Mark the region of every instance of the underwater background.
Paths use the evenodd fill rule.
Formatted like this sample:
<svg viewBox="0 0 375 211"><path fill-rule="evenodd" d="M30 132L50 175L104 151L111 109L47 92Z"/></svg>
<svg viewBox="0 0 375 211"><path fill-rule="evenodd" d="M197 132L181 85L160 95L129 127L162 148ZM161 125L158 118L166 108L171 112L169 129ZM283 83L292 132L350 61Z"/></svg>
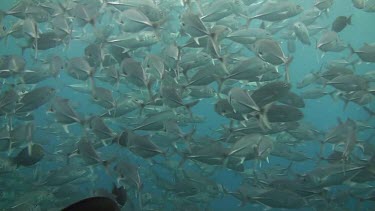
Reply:
<svg viewBox="0 0 375 211"><path fill-rule="evenodd" d="M188 1L166 0L125 0L117 1L95 0L5 0L0 3L1 16L0 65L1 92L0 97L0 210L60 210L72 203L91 196L103 196L111 198L124 210L375 210L375 189L374 90L375 72L375 0L310 0L306 1L258 0L212 0ZM237 74L243 68L250 72L254 63L275 70L273 78L266 80L266 71L242 80ZM333 31L332 26L339 16L352 17L341 32ZM300 32L295 23L302 23L306 29L310 44L303 43L295 34ZM239 41L234 38L234 33L244 29L262 29L259 33L245 32ZM252 58L254 62L239 68L239 64ZM286 99L291 91L298 99ZM290 80L286 79L285 68L289 68ZM315 91L313 97L306 94L310 90ZM327 43L332 49L322 49Z"/></svg>

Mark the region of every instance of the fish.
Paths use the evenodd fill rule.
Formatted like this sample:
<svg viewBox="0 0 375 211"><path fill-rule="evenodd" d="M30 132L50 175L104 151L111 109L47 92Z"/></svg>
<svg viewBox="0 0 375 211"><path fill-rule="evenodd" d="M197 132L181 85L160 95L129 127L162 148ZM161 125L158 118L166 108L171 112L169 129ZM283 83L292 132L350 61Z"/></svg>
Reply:
<svg viewBox="0 0 375 211"><path fill-rule="evenodd" d="M123 75L133 84L139 87L148 87L149 85L149 80L140 62L138 62L133 59L129 58L125 58L121 63L122 71Z"/></svg>
<svg viewBox="0 0 375 211"><path fill-rule="evenodd" d="M16 55L5 55L0 57L1 65L0 77L3 78L7 78L13 75L17 75L25 71L25 66L26 64L25 59L20 56Z"/></svg>
<svg viewBox="0 0 375 211"><path fill-rule="evenodd" d="M119 16L117 21L119 24L122 31L127 32L135 33L143 30L148 27L152 29L157 29L161 27L161 25L166 21L163 19L156 21L152 21L140 10L136 8L131 8L121 12Z"/></svg>
<svg viewBox="0 0 375 211"><path fill-rule="evenodd" d="M130 51L127 49L136 49L138 48L151 46L157 43L160 39L160 37L153 31L142 31L138 33L127 34L123 34L116 36L110 36L107 40L106 42L113 45L117 46L123 49L123 53L124 52Z"/></svg>
<svg viewBox="0 0 375 211"><path fill-rule="evenodd" d="M353 6L358 9L364 9L365 5L365 1L363 0L352 0Z"/></svg>
<svg viewBox="0 0 375 211"><path fill-rule="evenodd" d="M310 37L309 32L306 26L301 22L297 22L293 24L294 28L294 31L297 37L302 43L307 45L311 45Z"/></svg>
<svg viewBox="0 0 375 211"><path fill-rule="evenodd" d="M334 0L316 0L314 6L320 10L322 11L326 11L334 4Z"/></svg>
<svg viewBox="0 0 375 211"><path fill-rule="evenodd" d="M207 27L204 24L198 15L196 15L190 12L187 12L183 13L180 19L181 21L181 28L183 31L183 33L187 33L189 35L194 38L197 38L209 35L209 31ZM196 42L199 43L199 39L195 39Z"/></svg>
<svg viewBox="0 0 375 211"><path fill-rule="evenodd" d="M116 100L116 107L109 109L101 114L100 117L106 118L109 117L120 117L133 111L139 108L139 103L137 103L135 99L124 97L122 97Z"/></svg>
<svg viewBox="0 0 375 211"><path fill-rule="evenodd" d="M114 136L115 138L115 133L107 126L102 118L95 116L93 117L91 117L89 121L88 119L90 129L91 129L94 134L101 140L108 140L113 138Z"/></svg>
<svg viewBox="0 0 375 211"><path fill-rule="evenodd" d="M88 170L84 168L73 168L70 166L66 166L62 167L58 167L48 171L40 180L36 182L36 185L45 185L50 187L57 186L57 187L61 186L65 184L68 184L80 178L84 177L88 175Z"/></svg>
<svg viewBox="0 0 375 211"><path fill-rule="evenodd" d="M304 181L302 182L305 187L314 188L335 186L333 185L339 184L355 176L361 172L365 167L363 166L353 166L349 165L344 167L342 165L338 164L333 164L323 167L319 167L310 172L309 172L305 175L303 175Z"/></svg>
<svg viewBox="0 0 375 211"><path fill-rule="evenodd" d="M220 20L232 14L239 15L244 15L243 7L242 2L240 2L232 0L228 1L220 0L216 2L208 4L203 7L202 8L202 15L201 20L204 22L215 22Z"/></svg>
<svg viewBox="0 0 375 211"><path fill-rule="evenodd" d="M85 121L78 112L73 109L70 104L68 99L56 97L52 102L51 105L51 109L50 107L49 112L53 113L55 120L63 125L65 131L69 133L69 129L66 127L71 124L78 123L84 125Z"/></svg>
<svg viewBox="0 0 375 211"><path fill-rule="evenodd" d="M61 210L74 202L106 204L105 210L214 210L223 205L221 198L235 197L246 210L273 209L347 210L353 208L350 201L359 200L357 211L369 207L373 201L371 185L375 179L373 122L374 110L373 44L364 36L355 34L348 25L355 24L357 31L372 31L363 17L375 11L374 0L351 0L345 6L353 12L330 15L330 11L343 11L343 2L331 0L319 0L300 2L288 0L124 0L118 1L84 0L34 1L33 0L0 3L0 49L4 50L0 58L0 210ZM101 198L97 201L78 201L90 196ZM226 204L226 210L236 209L230 204Z"/></svg>
<svg viewBox="0 0 375 211"><path fill-rule="evenodd" d="M70 153L68 159L76 154L80 156L80 158L84 160L87 165L91 165L102 164L105 166L107 165L107 161L101 159L99 155L94 147L93 143L87 138L89 137L81 137L81 139L76 143L77 151Z"/></svg>
<svg viewBox="0 0 375 211"><path fill-rule="evenodd" d="M318 8L315 7L304 10L304 11L300 14L299 19L303 24L307 26L311 25L320 17L322 13Z"/></svg>
<svg viewBox="0 0 375 211"><path fill-rule="evenodd" d="M222 79L221 83L228 79L244 80L251 81L258 81L262 80L265 74L269 72L277 71L275 66L270 64L263 60L258 57L251 57L251 58L244 60L240 61L233 67L229 69L229 74L225 75Z"/></svg>
<svg viewBox="0 0 375 211"><path fill-rule="evenodd" d="M0 96L0 113L1 115L13 113L16 105L19 100L19 96L20 97L17 92L13 89L9 89L11 90L4 91Z"/></svg>
<svg viewBox="0 0 375 211"><path fill-rule="evenodd" d="M50 72L43 69L42 69L38 71L32 70L26 70L22 73L18 79L18 84L36 84L47 79L53 75L50 75Z"/></svg>
<svg viewBox="0 0 375 211"><path fill-rule="evenodd" d="M305 99L316 99L320 98L324 96L334 94L331 92L325 91L324 89L320 88L316 88L312 89L306 90L301 93L302 98Z"/></svg>
<svg viewBox="0 0 375 211"><path fill-rule="evenodd" d="M279 99L278 102L288 105L290 105L299 108L304 108L305 106L304 100L303 97L293 92L289 91L289 93Z"/></svg>
<svg viewBox="0 0 375 211"><path fill-rule="evenodd" d="M285 77L288 82L290 80L289 69L289 65L292 60L293 57L286 57L279 43L276 41L272 39L261 39L259 40L258 40L253 44L252 49L258 57L265 61L274 65L278 65L285 64Z"/></svg>
<svg viewBox="0 0 375 211"><path fill-rule="evenodd" d="M255 15L248 17L248 21L247 25L249 24L252 19L260 19L260 20L276 22L284 20L295 16L299 14L303 11L303 9L300 5L293 3L289 1L282 2L280 1L267 1L266 3L262 4L260 8L256 13Z"/></svg>
<svg viewBox="0 0 375 211"><path fill-rule="evenodd" d="M271 33L264 29L252 28L248 28L250 29L242 29L231 32L225 37L230 40L241 44L244 44L248 45L253 44L259 39L268 39L272 37Z"/></svg>
<svg viewBox="0 0 375 211"><path fill-rule="evenodd" d="M288 94L291 87L289 83L281 81L275 81L266 84L262 86L255 90L254 91L251 95L251 97L259 107L264 107L264 106L280 99L284 97Z"/></svg>
<svg viewBox="0 0 375 211"><path fill-rule="evenodd" d="M139 166L135 165L135 164L123 161L120 161L114 168L114 170L118 176L117 183L123 181L128 184L131 185L135 185L138 191L140 191L143 185L142 181L140 177L139 170Z"/></svg>
<svg viewBox="0 0 375 211"><path fill-rule="evenodd" d="M27 147L22 149L12 160L13 163L18 166L31 166L41 161L43 158L45 154L44 148L41 145L37 144L31 144L31 145Z"/></svg>
<svg viewBox="0 0 375 211"><path fill-rule="evenodd" d="M85 57L73 57L75 58L71 58L66 64L66 65L65 69L70 76L76 79L85 81L86 80L88 79L94 74L95 70L94 68L90 66L89 62L87 61Z"/></svg>
<svg viewBox="0 0 375 211"><path fill-rule="evenodd" d="M35 44L35 46L34 43L31 47L34 49L39 50L46 50L54 48L63 44L64 44L65 37L63 36L61 36L53 31L46 31L48 32L39 33L39 37L36 39ZM38 45L36 45L37 42Z"/></svg>
<svg viewBox="0 0 375 211"><path fill-rule="evenodd" d="M103 51L102 50L102 46L97 44L89 44L84 50L84 52L86 59L91 67L96 67L100 66L104 59Z"/></svg>
<svg viewBox="0 0 375 211"><path fill-rule="evenodd" d="M263 193L250 198L252 200L258 201L262 204L269 206L273 208L286 208L293 209L304 207L307 203L305 199L299 195L291 191L286 190L282 190L272 189Z"/></svg>
<svg viewBox="0 0 375 211"><path fill-rule="evenodd" d="M339 75L326 83L342 91L354 91L365 90L368 88L368 84L366 80L359 76L355 75Z"/></svg>
<svg viewBox="0 0 375 211"><path fill-rule="evenodd" d="M228 154L228 149L224 147L221 143L217 143L213 142L209 147L202 145L197 144L197 145L190 146L190 150L186 152L179 153L181 153L183 158L180 163L179 166L181 166L185 163L186 159L194 160L203 163L210 165L220 166L224 164Z"/></svg>
<svg viewBox="0 0 375 211"><path fill-rule="evenodd" d="M229 103L233 108L235 113L240 113L245 116L247 113L251 113L255 111L260 111L259 107L253 99L248 91L240 88L234 87L229 91L228 95L228 99Z"/></svg>
<svg viewBox="0 0 375 211"><path fill-rule="evenodd" d="M345 16L338 16L334 21L332 24L331 30L337 32L341 32L347 25L351 25L351 23L352 15L351 15L347 17Z"/></svg>
<svg viewBox="0 0 375 211"><path fill-rule="evenodd" d="M112 193L115 197L116 201L120 206L124 206L126 203L128 199L127 193L127 189L126 191L125 187L121 186L120 187L116 187L116 185L113 185L112 192Z"/></svg>
<svg viewBox="0 0 375 211"><path fill-rule="evenodd" d="M240 120L244 120L245 118L243 115L243 114L235 112L233 107L232 106L228 101L229 100L223 99L219 99L215 104L215 105L214 109L216 113L222 116L233 119Z"/></svg>
<svg viewBox="0 0 375 211"><path fill-rule="evenodd" d="M103 197L90 197L74 203L61 210L64 211L75 211L84 210L103 211L105 210L110 211L119 211L120 209L118 206L116 202L109 198Z"/></svg>
<svg viewBox="0 0 375 211"><path fill-rule="evenodd" d="M37 58L38 54L38 39L40 39L40 32L38 28L38 26L34 19L28 18L24 20L23 25L23 33L27 36L33 39L34 40L35 52L35 57L33 58Z"/></svg>
<svg viewBox="0 0 375 211"><path fill-rule="evenodd" d="M286 105L282 105L272 104L268 109L265 115L267 116L267 120L270 122L292 122L297 121L302 119L304 115L303 114L298 108L291 106Z"/></svg>
<svg viewBox="0 0 375 211"><path fill-rule="evenodd" d="M317 48L324 52L340 52L347 48L348 46L347 44L342 41L336 32L332 31L327 31L323 33L317 43Z"/></svg>
<svg viewBox="0 0 375 211"><path fill-rule="evenodd" d="M136 134L129 130L127 130L122 132L117 141L121 145L126 147L135 154L140 156L144 158L150 158L155 156L159 154L165 154L165 152L158 146L150 140L147 136L143 136Z"/></svg>
<svg viewBox="0 0 375 211"><path fill-rule="evenodd" d="M209 85L214 82L219 76L216 77L214 73L213 75L212 69L210 67L212 66L203 65L205 66L199 67L198 66L197 70L194 75L191 76L188 82L185 86L185 87L198 86L204 86Z"/></svg>
<svg viewBox="0 0 375 211"><path fill-rule="evenodd" d="M50 101L55 95L56 91L56 89L48 86L41 86L43 87L36 88L28 92L21 96L19 101L16 106L15 111L17 113L25 113L30 112L36 109Z"/></svg>
<svg viewBox="0 0 375 211"><path fill-rule="evenodd" d="M112 91L109 90L103 87L93 86L91 90L91 93L93 101L104 108L109 109L115 109L117 106L117 104L113 96Z"/></svg>
<svg viewBox="0 0 375 211"><path fill-rule="evenodd" d="M355 54L364 62L368 62L372 63L375 62L375 46L374 44L370 44L364 43L364 45L360 48L358 50L354 50L351 46L349 46L351 50L351 54Z"/></svg>
<svg viewBox="0 0 375 211"><path fill-rule="evenodd" d="M273 149L273 144L272 139L266 136L264 136L260 134L254 133L256 134L252 134L241 137L231 148L227 156L231 156L240 158L240 163L244 163L244 160L249 160L253 159L262 160L269 159L267 158Z"/></svg>

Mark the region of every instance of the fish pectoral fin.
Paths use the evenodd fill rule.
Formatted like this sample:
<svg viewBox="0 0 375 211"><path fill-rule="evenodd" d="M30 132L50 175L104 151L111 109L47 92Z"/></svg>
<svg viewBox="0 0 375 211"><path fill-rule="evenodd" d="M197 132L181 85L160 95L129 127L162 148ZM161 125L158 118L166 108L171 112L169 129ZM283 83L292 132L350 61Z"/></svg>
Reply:
<svg viewBox="0 0 375 211"><path fill-rule="evenodd" d="M67 124L63 125L62 124L63 130L64 128L65 133L69 134L70 132L68 126L70 125L65 125Z"/></svg>

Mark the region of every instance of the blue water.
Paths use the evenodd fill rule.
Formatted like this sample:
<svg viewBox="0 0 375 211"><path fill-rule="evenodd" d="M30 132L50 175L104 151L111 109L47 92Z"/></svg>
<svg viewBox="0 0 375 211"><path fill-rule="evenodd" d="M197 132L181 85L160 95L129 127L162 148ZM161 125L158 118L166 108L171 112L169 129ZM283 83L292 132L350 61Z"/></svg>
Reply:
<svg viewBox="0 0 375 211"><path fill-rule="evenodd" d="M33 112L35 128L33 142L41 144L47 153L44 159L30 167L20 167L15 170L24 180L18 181L14 185L18 191L0 189L5 195L13 193L14 204L19 204L20 199L25 203L33 203L27 200L32 197L23 197L29 193L34 194L35 189L47 190L42 187L34 187L26 184L30 181L37 182L38 178L32 177L33 173L42 179L50 170L67 165L64 157L56 152L60 144L67 143L74 149L75 143L79 141L83 134L83 128L77 124L69 126L69 133L65 133L61 128L44 129L54 122L53 115L46 113L51 104L47 103ZM180 210L172 204L176 201L163 199L169 194L155 185L155 180L152 169L165 179L173 180L178 168L173 172L160 167L156 162L174 161L178 163L182 157L178 155L170 155L166 158L159 154L151 159L144 159L121 146L115 144L98 148L97 151L101 158L111 160L110 169L120 161L125 160L138 166L143 185L142 194L151 193L151 205L160 205L156 210ZM356 120L367 121L368 125L375 127L374 121L362 107L350 102L344 111L344 101L332 99L329 95L313 100L305 100L305 106L302 110L304 115L302 122L310 124L314 128L323 134L338 125L338 119L345 120L349 118ZM6 44L3 38L0 42L0 55L20 55L26 60L26 69L36 67L50 55L58 55L66 61L70 58L83 56L85 47L90 43L85 36L91 36L96 27L100 27L109 24L117 24L112 18L105 17L102 22L98 22L95 27L89 24L82 28L74 25L74 33L75 39L71 40L66 48L61 45L52 49L38 52L38 60L34 60L34 49L26 49L23 55L19 45L19 40L10 36ZM350 44L355 49L359 48L365 43L375 43L375 13L368 13L353 7L351 0L337 0L327 13L322 15L317 22L321 26L330 25L338 15L348 16L353 15L352 24L348 26L339 34L341 39ZM349 49L336 53L329 52L322 54L315 46L315 41L321 37L319 33L311 38L312 46L306 46L297 41L296 51L293 55L294 59L290 66L292 91L301 93L301 89L296 89L296 84L302 80L304 76L312 71L317 72L323 64L330 60L346 58L350 53ZM38 83L34 87L26 86L27 90L43 86L50 86L57 89L56 96L69 99L74 109L81 115L87 117L101 114L106 110L94 103L91 96L74 91L65 85L87 83L72 78L63 69L57 78L50 78ZM110 172L109 176L102 165L94 165L89 176L82 178L74 184L79 186L81 196L73 198L63 205L54 203L60 199L43 200L40 204L41 210L50 210L49 208L60 208L80 199L94 195L93 191L103 188L109 190L116 181L116 174ZM214 110L215 98L201 100L192 110L193 114L204 116L205 121L195 125L197 130L193 137L197 140L201 137L207 136L216 139L221 135L215 131L229 125L229 119L219 115ZM241 202L230 195L222 193L204 202L195 204L203 210L250 210L258 210L269 209L261 204L252 203L240 206ZM237 191L246 176L238 172L229 170L222 166L211 167L206 165L206 168L213 168L213 173L208 177L230 191ZM126 124L108 118L105 122L117 135L125 128L130 129L139 121L138 110L127 115ZM305 154L314 158L319 151L320 140L302 142L297 148ZM119 93L131 93L132 89L121 83L119 90L108 83L96 80L96 85L112 90L115 99L119 97ZM299 174L303 174L315 168L316 159L306 161L293 164L293 170ZM262 161L262 166L256 168L265 169L280 165L286 168L290 162L285 159L269 155L269 163ZM170 32L177 33L179 26L178 14L184 10L183 6L176 6L174 11L170 13ZM129 208L130 204L126 206L122 210L139 210L137 190L132 186L127 184L129 204L133 203L136 208ZM375 63L361 63L356 65L356 74L363 74L375 70ZM141 53L160 55L165 44L160 43L142 49ZM358 201L349 196L350 200L342 202L346 210L356 210ZM8 30L18 19L11 16L6 16L1 22ZM0 4L0 9L6 11L19 1L3 0ZM189 160L181 168L189 171L200 172L201 170ZM373 129L357 134L357 139L362 141L374 134ZM11 77L2 79L2 94L15 79ZM373 201L367 201L362 204L362 210L375 210L375 205ZM291 1L301 4L303 8L312 8L314 4L313 0L307 1ZM10 152L0 152L1 158L10 158L18 152L20 148ZM10 210L11 204L8 197L6 203L2 203L0 197L0 210ZM245 161L245 168L250 171L256 165L256 161ZM185 134L192 130L193 124L180 127ZM7 123L7 116L0 116L0 126L4 127ZM286 52L286 43L275 34L275 39L281 42L282 47ZM340 188L346 189L351 188L346 185L330 188L331 193ZM137 132L137 134L147 135L152 139L155 134L151 132ZM370 110L375 110L375 104L373 99L367 106ZM296 210L320 210L312 207L293 209ZM257 27L261 21L254 20L250 27ZM39 30L47 30L49 25L42 23ZM325 150L327 156L330 151L331 145L326 145ZM0 174L0 180L11 176L4 174ZM14 125L21 124L23 120L15 120ZM284 73L284 66L279 66L280 73ZM179 5L176 0L168 0L173 4ZM269 208L271 210L288 210L286 209ZM138 55L137 60L142 61L143 57ZM218 85L214 83L210 85L216 89ZM367 185L374 185L374 181L369 181ZM354 153L361 154L360 150L356 149ZM170 147L165 151L172 152L172 147ZM249 51L247 56L254 56ZM73 159L80 161L78 156ZM374 138L369 141L374 144ZM155 87L154 93L159 92ZM58 131L58 133L47 133L51 132ZM145 211L148 206L144 205ZM208 2L201 0L202 3Z"/></svg>

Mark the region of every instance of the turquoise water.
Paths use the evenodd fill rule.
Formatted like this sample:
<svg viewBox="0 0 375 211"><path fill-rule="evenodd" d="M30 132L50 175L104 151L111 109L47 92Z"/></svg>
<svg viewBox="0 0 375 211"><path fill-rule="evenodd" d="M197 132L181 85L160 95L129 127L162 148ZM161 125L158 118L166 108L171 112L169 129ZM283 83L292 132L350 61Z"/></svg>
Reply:
<svg viewBox="0 0 375 211"><path fill-rule="evenodd" d="M352 210L374 210L374 183L373 158L375 151L369 146L374 146L374 119L366 109L374 111L374 81L366 81L367 87L360 91L366 92L371 100L364 105L348 101L347 107L341 96L352 92L334 88L327 81L322 84L314 83L300 90L297 86L311 71L320 76L331 60L344 59L354 64L347 66L353 74L361 77L375 70L374 63L362 61L357 55L351 55L350 46L357 51L366 43L373 44L375 35L375 12L356 8L350 0L337 0L326 10L320 11L320 15L312 25L326 27L310 37L311 45L305 45L295 38L296 52L288 52L285 34L293 32L293 24L301 19L303 12L278 23L284 26L279 32L271 35L271 39L277 42L287 57L294 56L290 66L290 90L298 95L317 86L332 94L315 99L304 99L305 106L297 109L304 114L298 121L280 121L282 125L297 124L298 129L307 124L309 130L315 132L313 138L304 137L296 139L286 129L273 134L266 125L250 133L224 133L223 129L244 127L248 123L243 119L239 121L219 114L215 109L216 103L221 100L232 102L228 93L217 93L219 81L230 73L220 73L220 67L226 67L229 71L242 60L261 55L242 44L234 42L227 38L219 40L212 34L201 36L210 38L219 50L218 54L205 45L200 48L181 48L193 33L187 29L182 32L183 15L191 11L209 32L215 26L221 26L220 20L205 23L202 17L224 1L192 0L189 6L174 0L148 1L118 1L131 4L125 9L117 9L108 1L69 1L21 1L1 1L0 9L7 13L1 21L4 31L0 39L1 73L12 72L11 76L1 78L1 97L13 89L18 97L9 111L4 112L6 99L2 98L0 121L2 145L0 155L2 164L0 174L0 210L59 210L74 202L91 196L104 195L115 200L116 196L110 194L112 187L125 187L128 193L127 202L121 210ZM261 137L271 138L273 144L268 155L239 162L244 168L243 172L228 168L228 158L246 159L235 152L216 153L214 143L220 143L225 150L230 150L239 139L245 135L261 133ZM260 3L248 6L237 0L233 4L242 3L240 9L234 6L228 15L232 32L244 28L259 28L263 21L266 31L274 29L270 21L254 18L248 27L244 16L251 17L268 4L273 8L287 1L253 1ZM303 184L298 190L288 188L286 181L280 188L270 185L279 179L298 183L307 175L312 175L322 167L333 167L334 165L342 167L336 176L333 169L322 173L323 178L345 176L351 172L351 168L362 168L351 177L332 185ZM345 49L339 52L322 52L316 45L338 16L351 16L353 21L337 35L345 44ZM124 48L121 61L112 60L106 64L104 58L115 58L114 53L108 50L113 41L121 36L127 37L139 35L145 32L154 32L157 36L156 43L144 47ZM219 65L210 72L213 82L206 85L216 91L210 98L194 98L188 91L193 74L199 70L211 68L213 64ZM156 10L144 14L150 20L154 11L159 12L161 27L156 26L158 21L148 21L149 26L136 32L124 32L120 20L146 20L133 14L126 16L121 12L131 9L146 11L149 7ZM33 48L37 36L46 32L57 32L60 25L55 23L58 13L66 22L71 33L55 39L59 44L46 50ZM18 112L24 106L22 98L33 90L46 86L51 87L56 91L49 100L39 107L26 112ZM188 68L188 77L184 77L182 65L164 52L169 48L179 49L175 46L181 47L179 56L183 58L189 53L197 54L206 53L211 58L194 68ZM63 66L55 76L49 75L45 80L32 84L25 84L25 72L51 71L51 59L54 55L61 58ZM353 137L345 136L335 143L324 144L324 153L320 154L321 142L327 140L331 130L349 119L356 121L356 128L349 133L350 128L343 129ZM21 151L37 145L43 147L42 158L32 165L27 165L16 159ZM326 158L336 149L346 150L351 140L355 145L347 157L337 159L336 165L319 159L320 155ZM48 178L52 172L66 167L58 176L83 170L84 174L71 177L57 185L48 185ZM247 83L241 80L233 80L232 84L224 85L222 89L238 87L251 93L269 82ZM66 99L70 108L80 117L81 123L75 121L65 124L57 115L71 119L71 114L54 104L61 98ZM283 151L292 150L308 157L305 161L292 161L287 158L275 155L278 144L284 145ZM153 130L131 130L144 124L162 111L171 112L165 117L160 117L154 124L161 123L161 127ZM151 54L156 55L163 66L163 77L151 71L146 62ZM10 59L6 55L23 57L26 66L17 71L10 65L2 65ZM86 46L97 43L99 47L88 55L102 54L96 60L98 65L87 64ZM38 33L30 36L30 29L24 25L21 29L14 29L17 21L29 20L37 26ZM122 108L124 99L133 110L120 117L101 117L106 112L113 116ZM105 71L109 67L120 75L117 82L110 83ZM291 4L300 4L305 11L314 8L315 1L291 1ZM120 145L117 141L124 130L136 135L128 137L128 143ZM114 29L103 41L95 40L108 25ZM81 70L90 72L88 79L80 80L73 77ZM17 17L9 12L17 2L25 7L15 11L24 17ZM284 81L285 64L279 64L277 68L280 76L276 81ZM195 158L200 157L221 160L219 165L213 165ZM265 105L254 118L256 125L262 125L259 115L267 114ZM287 167L292 162L289 172L281 177L276 170ZM45 21L36 21L37 14L43 12L49 15ZM364 181L353 181L361 172L370 176ZM290 193L290 197L279 206L275 205L278 199ZM304 202L302 206L288 207L288 203L296 202L297 198ZM84 92L73 89L69 85L78 85L88 89ZM30 131L18 130L18 126L32 125ZM249 191L242 197L234 197L241 190ZM198 16L197 4L203 8L203 16ZM72 58L82 59L75 69ZM108 92L102 95L95 87L102 87ZM307 196L300 190L318 192ZM96 14L92 20L81 20L81 16L91 17ZM34 153L27 153L25 159L30 161ZM191 109L186 105L199 99ZM369 9L373 1L364 1ZM226 10L216 7L216 14ZM135 66L125 62L132 58ZM274 99L271 104L281 105ZM201 120L191 121L192 116ZM67 9L62 11L58 3ZM255 113L243 113L251 117ZM127 168L124 162L133 166ZM145 87L150 83L150 91ZM165 92L164 87L172 89ZM282 191L280 196L275 191ZM148 92L154 95L151 99ZM27 43L25 49L20 48Z"/></svg>

